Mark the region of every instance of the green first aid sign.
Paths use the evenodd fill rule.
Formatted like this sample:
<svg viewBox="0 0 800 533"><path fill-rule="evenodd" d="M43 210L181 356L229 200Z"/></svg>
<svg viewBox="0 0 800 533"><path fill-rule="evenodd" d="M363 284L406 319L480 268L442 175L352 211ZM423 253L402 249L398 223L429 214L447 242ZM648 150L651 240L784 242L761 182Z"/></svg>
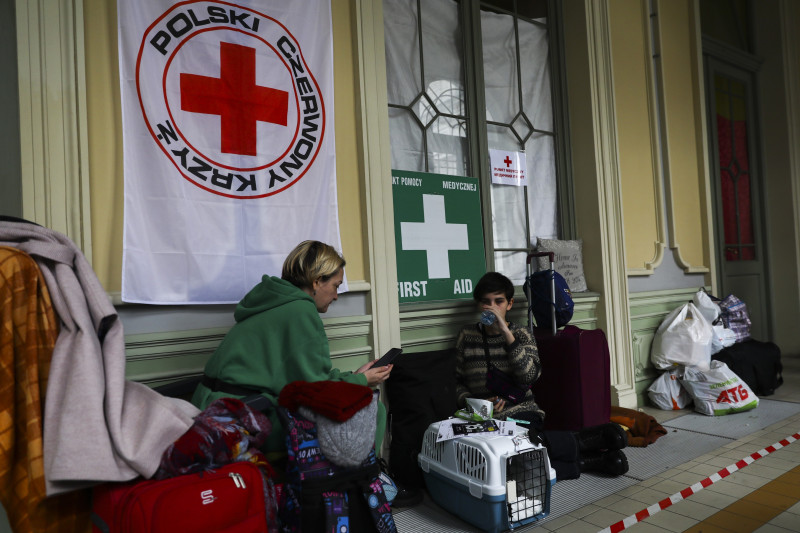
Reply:
<svg viewBox="0 0 800 533"><path fill-rule="evenodd" d="M485 272L485 260L478 179L467 177L393 170L392 179L399 300L401 303L410 302L471 298L474 285Z"/></svg>

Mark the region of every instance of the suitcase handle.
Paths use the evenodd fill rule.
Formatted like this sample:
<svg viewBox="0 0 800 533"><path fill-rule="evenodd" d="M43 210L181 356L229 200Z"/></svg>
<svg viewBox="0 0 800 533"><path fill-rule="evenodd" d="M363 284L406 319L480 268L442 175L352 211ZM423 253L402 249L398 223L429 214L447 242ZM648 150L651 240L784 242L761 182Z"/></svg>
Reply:
<svg viewBox="0 0 800 533"><path fill-rule="evenodd" d="M555 272L554 263L555 252L531 252L527 254L526 266L527 276L531 277L531 258L548 256L551 271ZM553 276L551 283L551 301L552 305L551 312L551 321L552 333L555 338L557 333L555 303L555 281ZM533 335L533 313L531 307L531 298L530 289L525 293L528 301L528 314L529 328L532 335Z"/></svg>
<svg viewBox="0 0 800 533"><path fill-rule="evenodd" d="M527 254L526 264L530 264L533 257L542 257L547 256L551 265L554 263L554 252L532 252Z"/></svg>

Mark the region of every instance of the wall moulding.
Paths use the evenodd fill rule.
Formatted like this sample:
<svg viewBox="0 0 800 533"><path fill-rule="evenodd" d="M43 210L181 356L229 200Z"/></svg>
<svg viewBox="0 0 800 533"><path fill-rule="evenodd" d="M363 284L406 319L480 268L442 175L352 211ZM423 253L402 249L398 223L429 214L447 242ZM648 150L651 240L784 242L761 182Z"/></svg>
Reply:
<svg viewBox="0 0 800 533"><path fill-rule="evenodd" d="M86 91L84 59L83 0L15 0L16 15L19 93L20 133L23 217L66 235L76 243L91 263L92 249L90 215Z"/></svg>

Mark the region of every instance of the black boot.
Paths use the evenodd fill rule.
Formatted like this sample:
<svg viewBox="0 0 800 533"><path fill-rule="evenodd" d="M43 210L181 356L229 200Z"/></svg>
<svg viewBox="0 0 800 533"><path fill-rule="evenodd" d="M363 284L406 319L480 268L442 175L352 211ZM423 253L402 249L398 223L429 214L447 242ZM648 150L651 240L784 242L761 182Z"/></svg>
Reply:
<svg viewBox="0 0 800 533"><path fill-rule="evenodd" d="M607 423L601 425L585 428L576 433L576 437L579 447L581 453L594 451L607 450L619 450L627 447L627 434L623 428L615 423Z"/></svg>
<svg viewBox="0 0 800 533"><path fill-rule="evenodd" d="M424 497L423 489L417 488L404 488L400 485L397 485L398 491L394 499L390 504L392 508L399 508L416 506L423 501Z"/></svg>
<svg viewBox="0 0 800 533"><path fill-rule="evenodd" d="M396 488L396 493L393 499L389 502L392 508L411 507L417 505L423 501L424 497L424 491L420 488L405 486L399 482L389 468L388 464L383 458L379 458L379 463L381 471L389 478Z"/></svg>
<svg viewBox="0 0 800 533"><path fill-rule="evenodd" d="M580 472L600 472L614 476L623 475L628 471L629 467L627 459L624 453L620 450L610 450L606 451L582 453L579 462Z"/></svg>

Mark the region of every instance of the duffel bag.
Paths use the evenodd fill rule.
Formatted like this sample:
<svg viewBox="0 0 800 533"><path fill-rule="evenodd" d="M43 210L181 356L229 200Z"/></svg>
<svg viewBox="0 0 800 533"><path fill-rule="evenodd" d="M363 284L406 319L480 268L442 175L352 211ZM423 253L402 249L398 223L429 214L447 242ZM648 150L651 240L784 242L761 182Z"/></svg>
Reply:
<svg viewBox="0 0 800 533"><path fill-rule="evenodd" d="M750 386L753 391L760 396L770 396L783 382L781 356L780 348L772 342L763 342L750 339L732 345L723 349L712 356L712 360L718 360L723 362Z"/></svg>
<svg viewBox="0 0 800 533"><path fill-rule="evenodd" d="M424 434L430 423L448 418L457 410L455 368L455 349L415 353L402 353L395 361L395 365L386 384L389 406L391 439L390 444L389 465L395 481L405 488L423 488L425 485L422 471L418 463L417 457L421 450Z"/></svg>
<svg viewBox="0 0 800 533"><path fill-rule="evenodd" d="M172 533L180 531L198 533L257 533L278 531L277 506L271 483L254 463L243 461L229 464L216 469L159 480L142 480L123 483L108 483L94 487L92 519L94 533Z"/></svg>

